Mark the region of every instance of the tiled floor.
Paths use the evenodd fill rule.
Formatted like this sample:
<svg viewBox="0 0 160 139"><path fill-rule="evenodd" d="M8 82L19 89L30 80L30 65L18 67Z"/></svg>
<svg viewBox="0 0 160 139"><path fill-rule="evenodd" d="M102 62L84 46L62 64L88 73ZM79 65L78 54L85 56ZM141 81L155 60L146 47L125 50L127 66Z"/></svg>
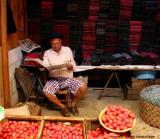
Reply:
<svg viewBox="0 0 160 139"><path fill-rule="evenodd" d="M131 135L135 137L135 139L160 139L160 129L152 127L147 124L140 118L139 113L139 102L134 100L132 101L127 100L123 100L123 98L119 96L120 97L104 97L99 100L97 99L100 92L101 91L97 90L96 91L91 88L88 89L88 94L86 95L84 99L80 100L78 104L78 108L80 113L79 116L82 117L89 117L94 118L98 117L99 113L105 106L110 104L115 105L121 105L131 110L135 113L136 117L136 124L132 130L131 133ZM52 109L48 109L47 107L43 107L42 110L42 115L51 116L60 116L61 114L58 110ZM73 116L72 113L71 116Z"/></svg>

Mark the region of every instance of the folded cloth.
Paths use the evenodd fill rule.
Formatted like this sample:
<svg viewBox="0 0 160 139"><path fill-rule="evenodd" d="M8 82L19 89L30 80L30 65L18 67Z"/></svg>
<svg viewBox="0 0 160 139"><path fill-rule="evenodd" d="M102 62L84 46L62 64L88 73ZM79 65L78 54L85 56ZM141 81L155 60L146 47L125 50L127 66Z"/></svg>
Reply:
<svg viewBox="0 0 160 139"><path fill-rule="evenodd" d="M82 45L82 49L87 50L95 50L96 49L95 45Z"/></svg>

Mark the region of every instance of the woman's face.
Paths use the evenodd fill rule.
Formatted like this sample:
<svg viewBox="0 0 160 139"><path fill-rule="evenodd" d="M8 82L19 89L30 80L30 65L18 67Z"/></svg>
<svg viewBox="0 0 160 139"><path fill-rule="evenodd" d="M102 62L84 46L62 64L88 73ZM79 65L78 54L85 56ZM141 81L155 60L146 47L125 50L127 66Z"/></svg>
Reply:
<svg viewBox="0 0 160 139"><path fill-rule="evenodd" d="M55 38L50 41L50 46L51 44L52 48L55 52L59 52L61 49L61 44L62 40L58 38Z"/></svg>

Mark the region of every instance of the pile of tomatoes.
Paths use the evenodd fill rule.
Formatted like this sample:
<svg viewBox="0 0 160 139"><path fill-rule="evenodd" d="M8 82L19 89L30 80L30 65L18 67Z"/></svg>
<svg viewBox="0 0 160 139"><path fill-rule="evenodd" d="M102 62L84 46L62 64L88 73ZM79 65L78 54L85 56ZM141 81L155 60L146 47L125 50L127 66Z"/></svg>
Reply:
<svg viewBox="0 0 160 139"><path fill-rule="evenodd" d="M45 125L42 136L42 139L84 139L84 135L83 131L84 132L81 124L74 124L74 125L62 123L57 123L47 122Z"/></svg>
<svg viewBox="0 0 160 139"><path fill-rule="evenodd" d="M130 128L134 125L133 124L135 117L133 113L127 109L124 108L120 106L108 106L105 111L101 118L102 122L104 126L110 129L112 129L116 131L122 131Z"/></svg>
<svg viewBox="0 0 160 139"><path fill-rule="evenodd" d="M39 124L36 122L20 121L16 121L12 120L14 121L7 121L3 123L2 124L1 126L0 139L37 139L38 130Z"/></svg>
<svg viewBox="0 0 160 139"><path fill-rule="evenodd" d="M92 131L90 130L88 130L88 139L131 139L127 133L120 133L122 134L118 133L110 132L103 128L96 128L96 129Z"/></svg>

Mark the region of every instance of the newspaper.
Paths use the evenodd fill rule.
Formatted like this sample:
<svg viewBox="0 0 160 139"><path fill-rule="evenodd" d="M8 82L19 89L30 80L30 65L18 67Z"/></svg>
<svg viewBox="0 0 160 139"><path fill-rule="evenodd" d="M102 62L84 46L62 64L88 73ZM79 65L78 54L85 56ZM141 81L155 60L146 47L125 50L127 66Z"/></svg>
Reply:
<svg viewBox="0 0 160 139"><path fill-rule="evenodd" d="M29 58L31 59L25 59L25 61L35 61L36 62L49 71L56 70L57 69L66 68L70 66L72 65L70 63L66 63L58 65L52 65L47 67L44 65L42 60L35 58L37 59L33 59Z"/></svg>
<svg viewBox="0 0 160 139"><path fill-rule="evenodd" d="M76 70L75 68L74 72L80 72L94 69L98 66L86 66L80 65L82 66L76 66Z"/></svg>
<svg viewBox="0 0 160 139"><path fill-rule="evenodd" d="M41 47L41 46L37 44L30 39L26 38L28 39L21 40L18 42L18 46L19 46L21 50L27 53L29 53L34 50Z"/></svg>

